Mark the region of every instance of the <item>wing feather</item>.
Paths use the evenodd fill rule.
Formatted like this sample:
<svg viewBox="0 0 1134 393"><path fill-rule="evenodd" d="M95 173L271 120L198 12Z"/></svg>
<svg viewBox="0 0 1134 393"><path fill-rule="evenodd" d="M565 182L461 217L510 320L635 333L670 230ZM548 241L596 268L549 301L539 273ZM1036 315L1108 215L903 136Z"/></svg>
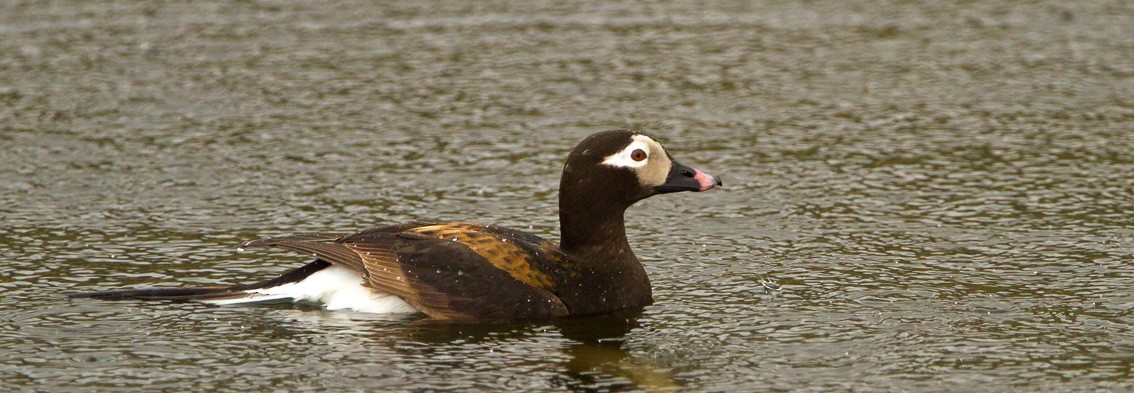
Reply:
<svg viewBox="0 0 1134 393"><path fill-rule="evenodd" d="M246 242L241 246L245 248L264 247L278 247L312 255L332 263L346 267L365 276L367 272L359 255L338 242L344 235L328 235L314 234L312 235L301 235L270 238Z"/></svg>

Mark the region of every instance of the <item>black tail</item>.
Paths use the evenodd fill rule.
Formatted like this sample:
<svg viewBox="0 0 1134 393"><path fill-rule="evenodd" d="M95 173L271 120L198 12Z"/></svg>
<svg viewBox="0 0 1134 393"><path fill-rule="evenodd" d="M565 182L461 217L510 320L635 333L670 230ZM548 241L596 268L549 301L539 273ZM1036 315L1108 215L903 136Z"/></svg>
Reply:
<svg viewBox="0 0 1134 393"><path fill-rule="evenodd" d="M105 300L122 300L126 299L149 300L203 300L227 297L244 292L234 290L230 287L193 287L189 288L154 288L119 290L79 293L69 294L70 298L89 298Z"/></svg>
<svg viewBox="0 0 1134 393"><path fill-rule="evenodd" d="M70 298L88 298L106 300L123 300L127 299L142 300L168 300L179 301L212 300L248 296L244 291L255 289L267 288L300 281L314 273L331 265L330 263L322 260L316 260L306 265L290 271L276 278L258 283L227 286L177 288L154 288L115 290L69 294Z"/></svg>

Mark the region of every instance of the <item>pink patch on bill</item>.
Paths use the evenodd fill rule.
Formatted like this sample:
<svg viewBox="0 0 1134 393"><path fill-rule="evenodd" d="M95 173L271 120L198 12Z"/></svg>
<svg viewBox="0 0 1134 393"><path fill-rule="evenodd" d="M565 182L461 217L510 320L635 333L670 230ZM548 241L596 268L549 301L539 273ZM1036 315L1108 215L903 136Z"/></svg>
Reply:
<svg viewBox="0 0 1134 393"><path fill-rule="evenodd" d="M716 178L703 172L699 170L694 170L695 174L693 178L699 182L700 187L699 191L705 191L710 189L714 187L718 181Z"/></svg>

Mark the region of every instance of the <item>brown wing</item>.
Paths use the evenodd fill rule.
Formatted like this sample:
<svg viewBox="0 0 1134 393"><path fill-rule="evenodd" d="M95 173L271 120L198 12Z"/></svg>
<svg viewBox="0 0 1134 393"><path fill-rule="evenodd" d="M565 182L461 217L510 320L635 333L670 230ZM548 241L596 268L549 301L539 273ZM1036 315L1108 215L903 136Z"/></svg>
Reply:
<svg viewBox="0 0 1134 393"><path fill-rule="evenodd" d="M317 258L336 264L341 265L360 273L365 273L364 263L357 253L336 243L347 235L340 234L312 234L310 235L301 235L269 238L246 242L240 247L244 248L265 247L274 246L310 254Z"/></svg>
<svg viewBox="0 0 1134 393"><path fill-rule="evenodd" d="M349 236L307 236L267 239L249 243L245 246L275 246L314 254L318 258L347 267L360 273L374 289L396 295L430 316L438 319L479 321L541 318L568 315L568 310L553 293L560 273L553 268L557 263L544 252L534 251L528 244L485 231L486 226L466 223L407 225L372 229Z"/></svg>
<svg viewBox="0 0 1134 393"><path fill-rule="evenodd" d="M242 244L241 248L268 247L279 247L313 255L317 258L346 267L366 277L369 275L360 255L341 243L344 238L381 234L395 234L407 229L430 224L414 222L405 224L372 228L356 234L309 234L278 237L249 241Z"/></svg>

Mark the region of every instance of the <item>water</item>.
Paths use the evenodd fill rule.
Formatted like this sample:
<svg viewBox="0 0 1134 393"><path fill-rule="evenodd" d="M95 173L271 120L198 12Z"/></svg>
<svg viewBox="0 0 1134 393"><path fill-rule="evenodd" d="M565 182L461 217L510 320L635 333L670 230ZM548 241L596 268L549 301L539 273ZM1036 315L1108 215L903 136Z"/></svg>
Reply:
<svg viewBox="0 0 1134 393"><path fill-rule="evenodd" d="M155 4L144 2L11 2L0 5L0 285L0 383L12 390L326 391L439 389L716 391L743 390L1125 391L1134 388L1134 175L1134 8L1127 2L1090 1L1062 4L900 2L637 4L344 4L333 7L282 2ZM659 196L630 211L628 233L654 284L657 303L637 313L589 319L488 326L452 325L295 306L236 307L66 299L68 292L150 285L187 285L260 280L306 261L285 253L234 249L244 240L292 233L346 231L415 219L470 220L514 226L556 239L555 195L563 157L583 135L610 128L644 129L663 141L679 160L722 177L725 188L706 193Z"/></svg>

